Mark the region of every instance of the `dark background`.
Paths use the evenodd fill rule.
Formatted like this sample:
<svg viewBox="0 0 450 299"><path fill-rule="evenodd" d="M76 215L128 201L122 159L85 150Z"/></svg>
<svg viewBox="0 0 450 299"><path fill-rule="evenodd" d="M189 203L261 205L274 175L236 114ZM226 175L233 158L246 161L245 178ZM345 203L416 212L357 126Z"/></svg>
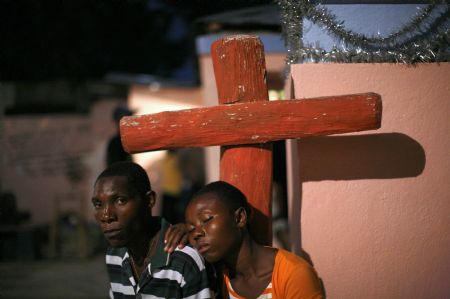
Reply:
<svg viewBox="0 0 450 299"><path fill-rule="evenodd" d="M0 81L31 82L61 79L77 82L101 78L111 72L142 74L149 74L166 78L170 78L198 85L196 74L195 36L204 33L207 29L198 19L204 16L226 11L269 3L273 1L205 1L133 0L79 0L75 1L37 0L30 1L18 0L0 0Z"/></svg>

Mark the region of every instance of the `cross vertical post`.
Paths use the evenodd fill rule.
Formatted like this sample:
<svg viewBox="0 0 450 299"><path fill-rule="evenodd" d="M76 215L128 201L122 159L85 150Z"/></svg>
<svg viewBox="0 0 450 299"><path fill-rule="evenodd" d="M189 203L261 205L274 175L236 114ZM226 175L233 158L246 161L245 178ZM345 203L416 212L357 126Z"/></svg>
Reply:
<svg viewBox="0 0 450 299"><path fill-rule="evenodd" d="M220 179L230 183L238 188L245 194L253 208L254 212L251 219L250 228L253 238L260 244L271 245L272 241L271 217L272 177L272 143L244 145L229 145L221 146L220 171ZM222 105L260 101L268 101L268 91L266 81L266 70L263 43L255 36L233 36L215 41L211 46L211 50L219 102ZM259 134L255 131L255 138ZM275 124L264 124L268 126Z"/></svg>

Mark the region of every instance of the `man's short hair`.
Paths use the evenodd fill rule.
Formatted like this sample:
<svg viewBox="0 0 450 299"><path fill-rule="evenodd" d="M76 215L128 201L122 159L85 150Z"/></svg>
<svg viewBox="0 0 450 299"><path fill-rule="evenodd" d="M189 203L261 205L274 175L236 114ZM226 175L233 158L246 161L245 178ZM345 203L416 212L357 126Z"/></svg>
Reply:
<svg viewBox="0 0 450 299"><path fill-rule="evenodd" d="M102 178L114 176L123 176L127 178L128 184L134 188L138 193L139 195L144 196L147 192L151 190L151 186L150 181L146 172L140 165L130 161L123 161L114 163L109 166L97 177L96 182Z"/></svg>
<svg viewBox="0 0 450 299"><path fill-rule="evenodd" d="M246 197L239 189L232 185L224 181L217 181L208 184L198 191L193 197L193 199L197 198L206 194L213 194L232 211L235 211L241 207L243 207L247 213L250 218L251 208L248 202Z"/></svg>
<svg viewBox="0 0 450 299"><path fill-rule="evenodd" d="M133 112L129 110L126 106L118 106L113 110L112 117L115 122L119 122L121 118L125 116L129 116L133 115Z"/></svg>

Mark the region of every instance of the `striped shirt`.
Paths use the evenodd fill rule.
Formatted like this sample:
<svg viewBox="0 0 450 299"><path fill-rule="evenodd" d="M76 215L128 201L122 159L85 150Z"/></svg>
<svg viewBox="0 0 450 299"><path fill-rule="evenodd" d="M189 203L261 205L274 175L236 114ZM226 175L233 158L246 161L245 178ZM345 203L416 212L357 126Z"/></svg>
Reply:
<svg viewBox="0 0 450 299"><path fill-rule="evenodd" d="M139 298L148 299L177 298L198 299L215 298L213 290L214 280L213 270L209 265L205 265L204 259L192 248L187 246L182 249L177 249L171 254L164 252L164 234L169 225L165 220L162 220L162 227L155 255L151 259L147 269L142 273L138 283L134 278L129 254L126 248L108 248L106 258L107 269L110 280L110 299L119 299Z"/></svg>

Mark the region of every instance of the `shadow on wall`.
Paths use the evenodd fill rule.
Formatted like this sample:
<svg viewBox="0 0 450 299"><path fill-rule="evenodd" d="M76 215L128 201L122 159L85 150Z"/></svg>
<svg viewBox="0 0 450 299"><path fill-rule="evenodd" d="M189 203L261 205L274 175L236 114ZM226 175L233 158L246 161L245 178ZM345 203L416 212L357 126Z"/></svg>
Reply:
<svg viewBox="0 0 450 299"><path fill-rule="evenodd" d="M426 162L425 151L419 143L405 134L397 133L386 133L382 134L318 137L302 139L298 141L298 151L300 167L300 178L301 182L329 180L387 179L394 178L415 177L423 172Z"/></svg>
<svg viewBox="0 0 450 299"><path fill-rule="evenodd" d="M384 179L414 177L420 175L425 168L426 158L424 149L418 142L405 134L397 133L385 133L381 134L315 137L298 140L299 178L299 200L293 203L294 219L300 219L298 227L291 227L292 235L300 236L298 242L300 246L298 253L314 266L309 254L302 249L301 224L302 192L302 183L306 182L328 180ZM322 284L323 289L326 293L326 287Z"/></svg>

